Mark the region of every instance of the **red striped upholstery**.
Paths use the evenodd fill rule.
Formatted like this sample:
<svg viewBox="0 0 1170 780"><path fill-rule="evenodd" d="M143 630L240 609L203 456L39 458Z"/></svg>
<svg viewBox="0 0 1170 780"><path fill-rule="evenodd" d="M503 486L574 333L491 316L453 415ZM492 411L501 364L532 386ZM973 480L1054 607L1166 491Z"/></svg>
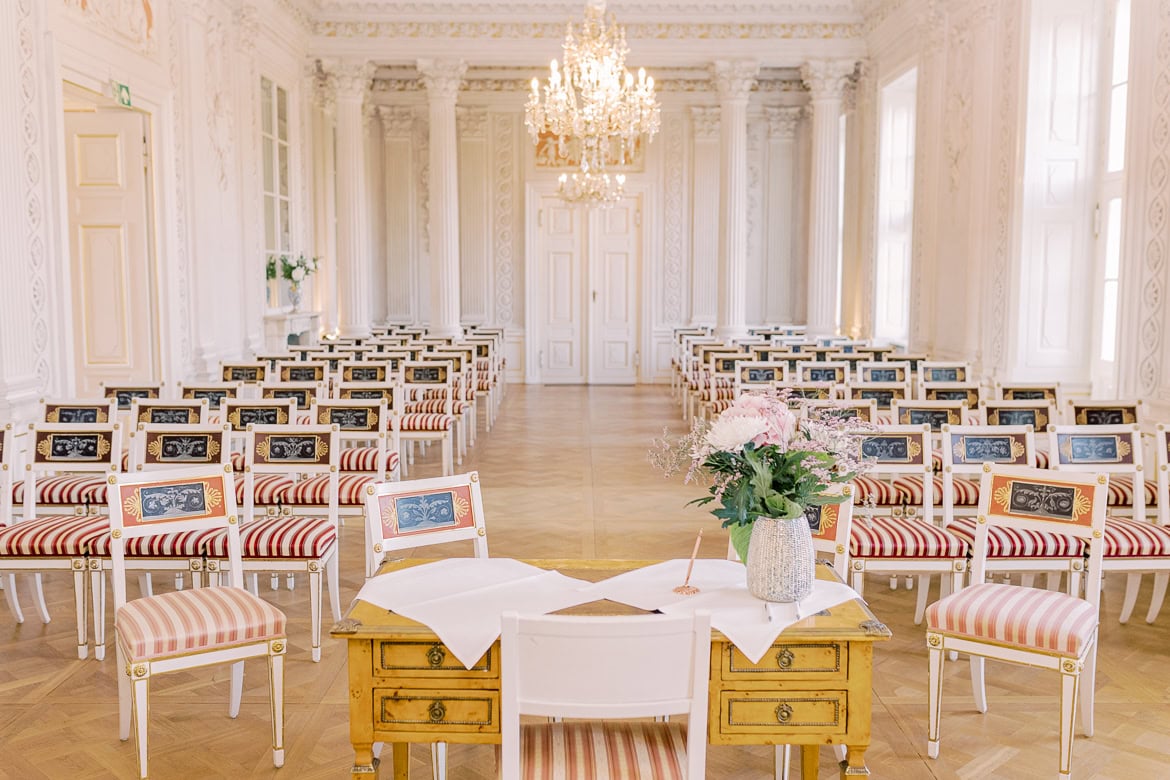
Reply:
<svg viewBox="0 0 1170 780"><path fill-rule="evenodd" d="M1049 468L1050 459L1048 454L1046 451L1037 449L1035 453L1036 459L1036 468Z"/></svg>
<svg viewBox="0 0 1170 780"><path fill-rule="evenodd" d="M128 601L115 615L115 624L120 644L125 650L129 661L149 660L193 652L210 650L283 637L287 620L281 611L242 589L226 587L204 587L173 592Z"/></svg>
<svg viewBox="0 0 1170 780"><path fill-rule="evenodd" d="M1098 622L1098 608L1089 602L1060 592L998 583L975 584L931 604L926 613L929 631L1028 649L1036 649L1066 655L1077 656L1094 635Z"/></svg>
<svg viewBox="0 0 1170 780"><path fill-rule="evenodd" d="M931 454L931 467L933 472L940 472L943 467L942 453L936 449L932 449Z"/></svg>
<svg viewBox="0 0 1170 780"><path fill-rule="evenodd" d="M268 517L246 525L241 530L241 545L244 558L268 558L273 559L294 558L315 559L323 557L337 541L337 531L327 519L284 517ZM208 541L207 556L214 558L227 558L227 535L220 535Z"/></svg>
<svg viewBox="0 0 1170 780"><path fill-rule="evenodd" d="M918 506L923 505L923 477L909 475L897 477L894 481L895 487L901 495L901 500L906 504ZM958 477L954 477L954 506L977 506L979 497L979 481ZM942 505L943 478L934 475L933 480L933 491L934 505L938 506Z"/></svg>
<svg viewBox="0 0 1170 780"><path fill-rule="evenodd" d="M923 521L911 518L885 517L874 517L865 519L858 519L852 524L850 536L850 556L858 558L905 559L950 559L967 557L968 544L958 537Z"/></svg>
<svg viewBox="0 0 1170 780"><path fill-rule="evenodd" d="M853 483L854 487L855 505L869 504L871 498L873 506L896 506L901 504L902 498L898 490L887 481L873 477L863 475L854 478Z"/></svg>
<svg viewBox="0 0 1170 780"><path fill-rule="evenodd" d="M424 392L423 397L424 401L437 400L444 400L447 396L445 390L439 389L432 389ZM475 401L475 390L471 389L464 391L456 389L453 393L453 397L465 401Z"/></svg>
<svg viewBox="0 0 1170 780"><path fill-rule="evenodd" d="M230 462L234 471L238 473L242 473L245 467L245 455L241 452L234 452L230 454Z"/></svg>
<svg viewBox="0 0 1170 780"><path fill-rule="evenodd" d="M1170 558L1170 528L1155 525L1151 523L1128 518L1108 517L1106 521L1104 556L1108 558Z"/></svg>
<svg viewBox="0 0 1170 780"><path fill-rule="evenodd" d="M735 402L732 400L726 399L713 402L709 404L710 410L716 414L721 413L731 406Z"/></svg>
<svg viewBox="0 0 1170 780"><path fill-rule="evenodd" d="M284 494L282 504L286 506L323 506L329 503L329 475L321 475L299 481ZM338 501L339 505L346 506L362 505L366 497L366 488L376 482L375 477L361 474L343 474L339 476Z"/></svg>
<svg viewBox="0 0 1170 780"><path fill-rule="evenodd" d="M490 370L490 359L486 358L477 358L475 361L475 367L477 371L485 371Z"/></svg>
<svg viewBox="0 0 1170 780"><path fill-rule="evenodd" d="M207 546L215 536L225 534L222 529L206 530L154 535L146 537L134 537L126 540L126 556L131 557L162 558L177 558L200 557ZM106 558L110 556L110 539L107 533L92 544L88 551L91 556Z"/></svg>
<svg viewBox="0 0 1170 780"><path fill-rule="evenodd" d="M104 515L85 516L67 515L57 515L38 518L14 524L0 530L0 556L25 557L72 557L85 555L91 547L101 539L109 537L109 517Z"/></svg>
<svg viewBox="0 0 1170 780"><path fill-rule="evenodd" d="M65 474L36 478L36 496L35 500L37 505L64 505L105 504L107 477L101 474ZM13 504L22 504L24 500L24 482L20 481L13 486Z"/></svg>
<svg viewBox="0 0 1170 780"><path fill-rule="evenodd" d="M351 447L342 450L340 454L340 472L373 472L377 470L377 457L378 451L376 447ZM398 453L390 450L387 454L387 470L392 471L398 466Z"/></svg>
<svg viewBox="0 0 1170 780"><path fill-rule="evenodd" d="M410 413L435 414L443 414L447 413L448 404L445 400L439 399L429 399L427 400L413 402L405 404L405 412ZM450 406L451 414L461 414L466 412L469 407L468 403L464 401L451 401Z"/></svg>
<svg viewBox="0 0 1170 780"><path fill-rule="evenodd" d="M734 388L728 387L720 387L716 389L715 396L716 400L729 400L734 398ZM710 388L705 388L700 395L702 401L711 401L711 392Z"/></svg>
<svg viewBox="0 0 1170 780"><path fill-rule="evenodd" d="M1084 553L1084 541L1074 537L1029 530L1018 529L997 526L989 528L988 547L988 558L1061 558L1082 557ZM948 526L948 530L965 541L970 547L974 546L975 522L974 518L956 518Z"/></svg>
<svg viewBox="0 0 1170 780"><path fill-rule="evenodd" d="M455 419L452 415L423 413L406 413L400 417L400 430L406 432L443 432L448 431L452 428Z"/></svg>
<svg viewBox="0 0 1170 780"><path fill-rule="evenodd" d="M613 721L604 722L585 722L521 724L521 763L523 780L596 780L603 778L614 780L684 780L686 765L686 727L678 722Z"/></svg>
<svg viewBox="0 0 1170 780"><path fill-rule="evenodd" d="M1134 487L1134 480L1131 476L1115 475L1111 474L1108 487L1108 502L1109 506L1133 507ZM1144 483L1145 506L1153 506L1157 504L1157 490L1156 481L1147 479Z"/></svg>
<svg viewBox="0 0 1170 780"><path fill-rule="evenodd" d="M494 380L479 380L477 387L478 391L486 392L490 392L493 388L495 384Z"/></svg>
<svg viewBox="0 0 1170 780"><path fill-rule="evenodd" d="M282 474L256 474L254 481L254 504L259 506L276 505L281 504L285 492L293 485L293 480ZM236 484L236 497L238 505L242 506L245 500L245 478L243 474L237 474L235 478Z"/></svg>

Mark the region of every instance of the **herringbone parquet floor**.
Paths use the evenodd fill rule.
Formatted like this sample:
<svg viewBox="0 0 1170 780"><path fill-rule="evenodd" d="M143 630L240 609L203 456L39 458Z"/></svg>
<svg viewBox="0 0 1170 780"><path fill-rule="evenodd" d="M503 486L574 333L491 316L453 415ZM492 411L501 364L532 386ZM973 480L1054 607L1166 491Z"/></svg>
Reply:
<svg viewBox="0 0 1170 780"><path fill-rule="evenodd" d="M480 470L492 555L519 557L688 557L698 528L707 529L701 556L722 557L727 546L713 517L684 503L701 491L662 478L646 463L647 444L667 426L681 430L678 414L665 387L604 388L512 386L497 428L481 437L463 468ZM155 778L341 778L350 767L344 646L327 638L322 662L309 660L307 589L302 581L296 591L263 591L290 616L286 695L286 767L271 768L266 678L262 662L248 662L242 713L236 721L227 718L227 668L156 677L150 707L151 776ZM1050 673L993 664L988 666L990 712L983 716L973 710L966 663L947 664L941 759L925 758L926 664L923 629L912 624L913 594L873 577L866 586L871 609L894 631L894 639L876 648L873 743L867 759L874 778L1047 778L1056 774L1058 682ZM27 581L18 582L27 618L19 627L6 614L0 630L0 778L136 777L133 746L117 740L115 662L75 659L71 580L58 574L45 576L54 621L43 626L35 616ZM1137 617L1124 627L1118 623L1122 581L1108 581L1103 604L1095 737L1075 740L1075 778L1170 778L1170 608L1153 627ZM772 769L770 749L714 747L708 753L708 778L766 778ZM341 567L342 601L349 602L362 582L362 530L352 518L342 530ZM451 746L449 776L454 780L494 778L494 753L488 746ZM429 776L429 751L420 745L411 752L414 776ZM414 477L438 474L437 451L416 465ZM835 776L831 752L822 750L822 776ZM419 556L470 554L469 549L418 552ZM1151 584L1146 582L1137 612L1143 615Z"/></svg>

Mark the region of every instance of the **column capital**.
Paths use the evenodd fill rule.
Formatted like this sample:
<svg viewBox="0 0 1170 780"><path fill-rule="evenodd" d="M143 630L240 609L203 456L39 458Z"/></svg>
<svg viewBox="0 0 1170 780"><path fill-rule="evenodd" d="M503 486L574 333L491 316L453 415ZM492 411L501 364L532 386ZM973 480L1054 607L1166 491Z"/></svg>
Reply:
<svg viewBox="0 0 1170 780"><path fill-rule="evenodd" d="M457 128L459 137L474 138L486 138L487 108L478 107L456 107Z"/></svg>
<svg viewBox="0 0 1170 780"><path fill-rule="evenodd" d="M454 100L457 96L467 69L466 63L461 60L447 60L419 59L417 65L421 82L428 93L428 98L432 100Z"/></svg>
<svg viewBox="0 0 1170 780"><path fill-rule="evenodd" d="M361 100L368 90L376 67L372 62L365 60L344 60L322 60L322 67L332 83L336 97L340 99L353 100Z"/></svg>
<svg viewBox="0 0 1170 780"><path fill-rule="evenodd" d="M245 52L250 54L255 52L259 37L259 12L257 6L253 3L248 2L241 5L234 13L234 20L239 36L241 47Z"/></svg>
<svg viewBox="0 0 1170 780"><path fill-rule="evenodd" d="M694 135L695 139L714 140L719 139L721 111L717 108L711 107L692 106L690 110Z"/></svg>
<svg viewBox="0 0 1170 780"><path fill-rule="evenodd" d="M854 72L856 65L854 60L809 60L801 66L801 77L811 94L812 100L835 99L841 99L851 76Z"/></svg>
<svg viewBox="0 0 1170 780"><path fill-rule="evenodd" d="M768 135L770 139L777 138L783 140L790 140L795 137L796 127L803 113L803 107L766 107L764 111L768 124Z"/></svg>
<svg viewBox="0 0 1170 780"><path fill-rule="evenodd" d="M754 60L735 60L731 61L719 60L713 63L711 67L712 78L715 84L720 102L741 100L746 101L755 83L755 79L759 72L759 63Z"/></svg>
<svg viewBox="0 0 1170 780"><path fill-rule="evenodd" d="M403 106L391 106L381 105L376 108L381 121L384 139L410 137L413 130L414 118L414 112L412 108Z"/></svg>

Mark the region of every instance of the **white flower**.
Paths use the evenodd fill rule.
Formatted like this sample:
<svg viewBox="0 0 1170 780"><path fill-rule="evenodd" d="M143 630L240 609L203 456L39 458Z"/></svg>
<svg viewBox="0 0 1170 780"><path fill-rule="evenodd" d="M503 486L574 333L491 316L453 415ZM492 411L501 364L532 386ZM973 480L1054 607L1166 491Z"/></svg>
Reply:
<svg viewBox="0 0 1170 780"><path fill-rule="evenodd" d="M730 416L720 416L712 425L707 435L707 443L713 450L722 451L737 452L741 450L745 444L766 431L768 427L766 421L758 417Z"/></svg>
<svg viewBox="0 0 1170 780"><path fill-rule="evenodd" d="M305 277L306 273L304 267L299 267L294 268L291 274L293 281L301 282Z"/></svg>

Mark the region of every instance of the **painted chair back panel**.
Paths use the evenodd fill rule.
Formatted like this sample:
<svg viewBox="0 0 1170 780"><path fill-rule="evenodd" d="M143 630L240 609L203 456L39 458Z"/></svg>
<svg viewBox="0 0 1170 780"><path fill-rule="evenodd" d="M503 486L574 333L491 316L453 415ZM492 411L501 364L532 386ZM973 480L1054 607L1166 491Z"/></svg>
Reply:
<svg viewBox="0 0 1170 780"><path fill-rule="evenodd" d="M99 399L61 399L41 400L40 422L72 424L79 423L85 424L108 423L116 419L117 406L114 398L104 397Z"/></svg>
<svg viewBox="0 0 1170 780"><path fill-rule="evenodd" d="M980 415L983 423L987 425L999 425L1016 426L1023 425L1032 426L1034 430L1043 431L1051 424L1056 423L1056 409L1052 402L1042 399L1036 400L989 401L983 403L980 408Z"/></svg>
<svg viewBox="0 0 1170 780"><path fill-rule="evenodd" d="M133 399L159 399L161 395L161 383L137 385L107 385L103 383L101 387L103 396L114 400L119 411L128 411L131 407Z"/></svg>
<svg viewBox="0 0 1170 780"><path fill-rule="evenodd" d="M796 382L790 381L776 384L776 389L794 399L825 400L832 400L838 398L839 392L839 385L831 382Z"/></svg>
<svg viewBox="0 0 1170 780"><path fill-rule="evenodd" d="M326 382L328 375L328 364L323 361L295 361L289 362L283 361L276 364L275 369L277 381L283 383L294 382L298 383L305 382L315 383Z"/></svg>
<svg viewBox="0 0 1170 780"><path fill-rule="evenodd" d="M872 401L878 410L890 410L894 401L906 401L910 394L910 382L893 383L889 382L857 382L845 387L846 398L855 401Z"/></svg>
<svg viewBox="0 0 1170 780"><path fill-rule="evenodd" d="M883 361L865 360L856 365L858 380L862 382L899 383L906 383L910 381L911 371L909 361Z"/></svg>
<svg viewBox="0 0 1170 780"><path fill-rule="evenodd" d="M188 467L213 464L224 466L230 465L231 439L231 425L178 425L139 423L137 430L131 432L130 461L130 471L140 471L163 467Z"/></svg>
<svg viewBox="0 0 1170 780"><path fill-rule="evenodd" d="M946 383L964 383L969 381L971 373L969 364L960 362L943 362L922 360L917 367L919 382L924 384L941 382Z"/></svg>
<svg viewBox="0 0 1170 780"><path fill-rule="evenodd" d="M220 380L226 382L241 382L249 384L257 384L267 380L269 372L269 363L262 361L255 362L221 363L220 370Z"/></svg>
<svg viewBox="0 0 1170 780"><path fill-rule="evenodd" d="M904 401L894 400L891 405L891 411L896 425L929 425L933 432L939 432L942 425L966 425L968 405L960 401Z"/></svg>
<svg viewBox="0 0 1170 780"><path fill-rule="evenodd" d="M286 425L294 422L295 401L290 399L247 400L227 399L221 408L222 420L230 425L235 432L245 431L248 425Z"/></svg>
<svg viewBox="0 0 1170 780"><path fill-rule="evenodd" d="M850 375L850 367L848 363L840 361L813 361L799 363L796 373L797 380L803 382L830 382L836 384L843 384L849 381Z"/></svg>
<svg viewBox="0 0 1170 780"><path fill-rule="evenodd" d="M280 383L262 383L261 388L261 395L262 399L284 400L289 399L293 401L296 409L302 410L308 409L314 401L326 395L324 384L320 382L282 382Z"/></svg>
<svg viewBox="0 0 1170 780"><path fill-rule="evenodd" d="M941 430L942 438L943 468L958 473L978 473L982 471L982 463L989 462L1000 465L1021 466L1035 466L1035 445L1034 432L1030 426L956 426L944 425Z"/></svg>
<svg viewBox="0 0 1170 780"><path fill-rule="evenodd" d="M1097 401L1085 401L1071 400L1069 404L1068 422L1077 425L1121 425L1144 424L1144 417L1141 400Z"/></svg>
<svg viewBox="0 0 1170 780"><path fill-rule="evenodd" d="M971 383L930 383L923 386L923 400L932 401L957 401L965 404L972 409L977 408L982 398L982 391L978 385Z"/></svg>
<svg viewBox="0 0 1170 780"><path fill-rule="evenodd" d="M239 397L242 387L242 383L236 382L217 382L181 386L180 397L184 399L206 399L210 409L216 409L220 407L225 399L234 399Z"/></svg>
<svg viewBox="0 0 1170 780"><path fill-rule="evenodd" d="M207 399L183 399L168 401L135 398L131 408L131 418L135 425L143 423L182 425L206 425L210 407Z"/></svg>
<svg viewBox="0 0 1170 780"><path fill-rule="evenodd" d="M806 400L801 405L801 415L806 418L811 416L851 420L855 419L870 423L877 423L877 402L871 399L869 400L838 400L832 401Z"/></svg>

